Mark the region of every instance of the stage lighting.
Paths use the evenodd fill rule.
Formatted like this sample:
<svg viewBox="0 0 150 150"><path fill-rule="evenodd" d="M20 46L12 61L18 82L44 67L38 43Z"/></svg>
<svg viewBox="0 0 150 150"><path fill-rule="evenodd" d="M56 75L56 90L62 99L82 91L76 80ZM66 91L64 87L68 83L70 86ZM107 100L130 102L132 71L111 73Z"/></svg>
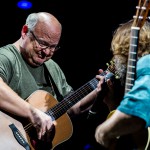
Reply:
<svg viewBox="0 0 150 150"><path fill-rule="evenodd" d="M17 5L20 9L30 9L32 7L32 3L26 0L22 0L18 2Z"/></svg>

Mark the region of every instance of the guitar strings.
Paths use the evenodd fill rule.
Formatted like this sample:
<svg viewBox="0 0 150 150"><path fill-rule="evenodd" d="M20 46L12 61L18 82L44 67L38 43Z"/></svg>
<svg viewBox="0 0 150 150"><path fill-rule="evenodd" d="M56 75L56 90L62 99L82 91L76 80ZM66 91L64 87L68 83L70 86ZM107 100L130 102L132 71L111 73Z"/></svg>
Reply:
<svg viewBox="0 0 150 150"><path fill-rule="evenodd" d="M97 79L94 79L90 81L90 85L89 82L82 87L82 91L81 88L74 92L75 93L72 97L72 95L66 98L70 99L68 100L70 101L66 100L61 101L61 103L57 104L57 107L52 108L53 112L57 113L54 115L57 115L53 118L58 118L62 112L67 112L63 110L66 110L66 108L70 108L70 106L74 106L72 105L76 103L76 100L74 100L75 98L79 99L81 96L82 93L83 95L87 93L87 90L90 90L91 92L91 84L95 89L97 87L94 87L96 85L95 82L97 83ZM115 73L117 77L118 76L119 76L118 72L114 72L115 70L114 68L109 66L110 67L106 70L108 70ZM47 113L50 114L50 112ZM84 86L84 90L83 89ZM83 91L85 90L85 92ZM80 90L81 92L79 92ZM80 95L78 94L80 93Z"/></svg>

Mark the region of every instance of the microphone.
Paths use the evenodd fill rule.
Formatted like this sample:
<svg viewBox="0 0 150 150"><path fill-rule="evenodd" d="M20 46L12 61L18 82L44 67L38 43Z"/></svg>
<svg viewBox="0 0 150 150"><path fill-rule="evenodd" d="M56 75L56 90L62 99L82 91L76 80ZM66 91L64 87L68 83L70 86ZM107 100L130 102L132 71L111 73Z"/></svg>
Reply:
<svg viewBox="0 0 150 150"><path fill-rule="evenodd" d="M98 95L93 104L91 108L88 113L87 119L89 119L96 115L99 109L100 101L103 100L108 90L107 81L109 78L112 82L114 79L114 74L113 73L109 73L105 75L105 79L102 85L102 89L101 90L98 94Z"/></svg>

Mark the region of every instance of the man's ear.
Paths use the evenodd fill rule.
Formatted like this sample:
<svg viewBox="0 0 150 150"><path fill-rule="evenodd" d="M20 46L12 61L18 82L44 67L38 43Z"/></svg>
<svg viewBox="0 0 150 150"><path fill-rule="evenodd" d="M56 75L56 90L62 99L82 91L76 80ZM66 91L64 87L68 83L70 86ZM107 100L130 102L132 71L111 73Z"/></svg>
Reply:
<svg viewBox="0 0 150 150"><path fill-rule="evenodd" d="M24 33L27 33L28 31L28 26L26 25L24 25L22 29L23 34Z"/></svg>

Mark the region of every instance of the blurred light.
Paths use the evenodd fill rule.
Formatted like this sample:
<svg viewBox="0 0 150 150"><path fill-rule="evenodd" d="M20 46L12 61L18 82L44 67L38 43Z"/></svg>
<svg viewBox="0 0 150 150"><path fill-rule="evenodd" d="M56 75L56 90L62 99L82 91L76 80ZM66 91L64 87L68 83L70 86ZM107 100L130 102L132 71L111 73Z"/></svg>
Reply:
<svg viewBox="0 0 150 150"><path fill-rule="evenodd" d="M19 8L24 9L30 9L32 7L32 3L28 1L24 0L22 0L18 2L17 5Z"/></svg>
<svg viewBox="0 0 150 150"><path fill-rule="evenodd" d="M87 144L84 146L84 150L93 150L93 146L89 144Z"/></svg>

